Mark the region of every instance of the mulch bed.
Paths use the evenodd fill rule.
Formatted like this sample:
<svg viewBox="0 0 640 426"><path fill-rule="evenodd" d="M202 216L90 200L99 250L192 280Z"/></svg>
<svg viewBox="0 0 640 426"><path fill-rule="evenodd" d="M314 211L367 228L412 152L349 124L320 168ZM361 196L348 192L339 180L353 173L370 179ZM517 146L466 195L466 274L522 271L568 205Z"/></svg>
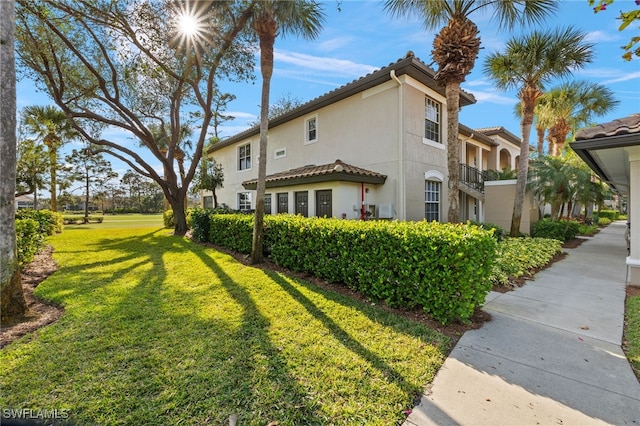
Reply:
<svg viewBox="0 0 640 426"><path fill-rule="evenodd" d="M53 248L48 244L35 256L34 260L23 268L22 275L22 282L24 295L29 311L21 321L16 323L10 324L3 323L0 329L0 348L29 333L54 322L60 318L64 312L62 308L43 301L32 294L37 285L54 272L58 270L58 266L52 257Z"/></svg>

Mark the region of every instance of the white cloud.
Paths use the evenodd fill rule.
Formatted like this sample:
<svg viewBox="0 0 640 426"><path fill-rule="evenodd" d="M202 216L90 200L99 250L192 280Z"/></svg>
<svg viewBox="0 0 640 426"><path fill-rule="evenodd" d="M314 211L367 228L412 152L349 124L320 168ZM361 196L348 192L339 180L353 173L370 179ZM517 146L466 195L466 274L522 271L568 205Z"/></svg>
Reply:
<svg viewBox="0 0 640 426"><path fill-rule="evenodd" d="M514 105L518 102L517 98L486 91L473 91L471 92L479 103L483 102L502 105Z"/></svg>
<svg viewBox="0 0 640 426"><path fill-rule="evenodd" d="M347 76L360 77L379 68L369 65L356 63L352 61L329 57L315 56L307 54L276 49L274 52L274 61L277 63L285 63L302 69L311 70L320 73L324 76Z"/></svg>
<svg viewBox="0 0 640 426"><path fill-rule="evenodd" d="M610 84L622 82L631 80L635 80L640 79L640 71L636 71L638 72L634 72L627 74L622 75L616 78L611 79L607 80L601 82L601 84ZM636 88L638 87L637 80L636 82Z"/></svg>
<svg viewBox="0 0 640 426"><path fill-rule="evenodd" d="M615 41L620 39L619 34L615 33L606 32L601 30L597 30L595 31L591 31L586 34L585 41L589 43L601 43L606 42Z"/></svg>
<svg viewBox="0 0 640 426"><path fill-rule="evenodd" d="M316 46L318 50L326 52L331 52L341 48L347 45L353 41L353 37L335 37L330 39L329 39L319 43Z"/></svg>
<svg viewBox="0 0 640 426"><path fill-rule="evenodd" d="M492 86L492 82L487 78L481 78L479 79L472 80L464 82L464 86L471 87L488 86Z"/></svg>

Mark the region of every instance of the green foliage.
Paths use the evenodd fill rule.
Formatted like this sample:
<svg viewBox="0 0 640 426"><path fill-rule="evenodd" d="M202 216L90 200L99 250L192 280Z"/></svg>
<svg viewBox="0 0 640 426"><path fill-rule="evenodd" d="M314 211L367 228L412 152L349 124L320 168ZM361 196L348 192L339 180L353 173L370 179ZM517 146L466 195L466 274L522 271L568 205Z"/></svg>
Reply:
<svg viewBox="0 0 640 426"><path fill-rule="evenodd" d="M489 230L493 230L493 235L497 241L501 241L504 238L508 236L508 232L503 228L498 225L491 223L486 223L474 221L468 221L469 224L477 226L483 229Z"/></svg>
<svg viewBox="0 0 640 426"><path fill-rule="evenodd" d="M173 210L169 209L163 212L163 222L165 227L168 228L173 228L175 225L173 218Z"/></svg>
<svg viewBox="0 0 640 426"><path fill-rule="evenodd" d="M635 374L640 380L640 295L633 296L629 295L626 299L624 340L626 343L625 348L627 357L634 370Z"/></svg>
<svg viewBox="0 0 640 426"><path fill-rule="evenodd" d="M613 221L618 220L620 215L619 211L615 210L600 210L598 213L598 218L607 218L611 221Z"/></svg>
<svg viewBox="0 0 640 426"><path fill-rule="evenodd" d="M565 241L573 239L577 236L580 230L580 223L572 220L560 220L556 221L548 219L542 219L533 225L532 235L533 237L554 239L562 241Z"/></svg>
<svg viewBox="0 0 640 426"><path fill-rule="evenodd" d="M209 228L208 241L215 244L246 254L251 254L253 229L253 215L247 214L212 214Z"/></svg>
<svg viewBox="0 0 640 426"><path fill-rule="evenodd" d="M64 227L64 218L62 214L48 210L21 209L16 212L16 219L25 219L29 218L35 220L38 224L38 232L44 235L51 235L62 232Z"/></svg>
<svg viewBox="0 0 640 426"><path fill-rule="evenodd" d="M102 223L104 219L104 216L98 215L90 215L86 217L82 216L74 215L64 215L63 218L65 224L75 224L92 223L90 222L97 223Z"/></svg>
<svg viewBox="0 0 640 426"><path fill-rule="evenodd" d="M16 239L18 259L20 266L23 266L33 260L35 256L41 248L45 239L46 233L41 232L41 227L39 222L31 218L25 218L23 219L16 219L15 223L16 233Z"/></svg>
<svg viewBox="0 0 640 426"><path fill-rule="evenodd" d="M598 226L597 225L589 224L580 224L579 226L578 235L590 236L594 235L597 231L598 230Z"/></svg>
<svg viewBox="0 0 640 426"><path fill-rule="evenodd" d="M608 225L612 222L611 219L610 219L606 217L600 217L598 220L598 226L603 227Z"/></svg>
<svg viewBox="0 0 640 426"><path fill-rule="evenodd" d="M548 263L553 257L553 256L561 251L562 242L558 240L543 238L530 238L508 238L504 239L498 243L496 257L491 278L494 285L508 285L509 281L525 275L533 269L542 267Z"/></svg>
<svg viewBox="0 0 640 426"><path fill-rule="evenodd" d="M265 216L265 252L278 265L297 271L304 271L332 282L343 283L369 297L385 301L388 305L398 307L420 306L436 320L446 323L456 320L466 321L483 301L491 287L490 276L496 244L491 232L471 225L455 224L368 221L362 222L335 219L307 218L289 215ZM251 253L252 215L212 215L209 241L243 253Z"/></svg>

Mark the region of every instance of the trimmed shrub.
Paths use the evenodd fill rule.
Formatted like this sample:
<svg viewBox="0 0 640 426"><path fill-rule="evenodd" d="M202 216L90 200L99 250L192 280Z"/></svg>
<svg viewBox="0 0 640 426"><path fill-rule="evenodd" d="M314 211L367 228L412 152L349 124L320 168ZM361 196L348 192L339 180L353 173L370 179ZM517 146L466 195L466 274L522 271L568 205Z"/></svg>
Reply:
<svg viewBox="0 0 640 426"><path fill-rule="evenodd" d="M170 209L163 212L163 222L165 227L168 228L172 228L176 225L175 224L173 220L173 211Z"/></svg>
<svg viewBox="0 0 640 426"><path fill-rule="evenodd" d="M606 217L600 217L598 220L598 226L603 227L609 225L612 221L612 220Z"/></svg>
<svg viewBox="0 0 640 426"><path fill-rule="evenodd" d="M41 232L41 224L33 218L25 218L23 219L16 219L15 223L16 233L16 239L18 261L21 267L32 261L43 245L46 233Z"/></svg>
<svg viewBox="0 0 640 426"><path fill-rule="evenodd" d="M468 221L469 224L477 226L483 229L489 230L493 230L493 234L497 241L501 241L504 238L508 236L508 234L503 227L492 223L486 223L474 221Z"/></svg>
<svg viewBox="0 0 640 426"><path fill-rule="evenodd" d="M52 235L55 233L62 233L64 226L64 218L62 214L48 210L21 209L16 211L15 218L18 219L27 219L27 218L35 220L38 224L38 232L44 235Z"/></svg>
<svg viewBox="0 0 640 426"><path fill-rule="evenodd" d="M598 218L607 218L611 221L613 221L618 220L620 215L619 211L615 210L602 210L598 211Z"/></svg>
<svg viewBox="0 0 640 426"><path fill-rule="evenodd" d="M565 241L573 239L578 235L580 228L579 222L570 220L563 220L555 221L548 219L543 219L533 224L532 237L554 239L562 241Z"/></svg>
<svg viewBox="0 0 640 426"><path fill-rule="evenodd" d="M562 242L554 239L538 238L527 238L508 238L504 239L498 243L495 261L491 278L492 282L496 285L507 285L510 279L515 279L527 274L530 270L544 266L553 258L553 256L561 251Z"/></svg>
<svg viewBox="0 0 640 426"><path fill-rule="evenodd" d="M436 320L446 324L457 319L464 321L471 317L476 307L481 305L491 287L490 277L496 246L492 232L471 225L455 224L369 221L365 222L283 215L265 217L264 250L276 264L297 271L304 271L332 282L343 283L366 296L384 301L393 307L409 307L420 306ZM251 247L253 216L237 215L211 215L209 241L243 253L250 253Z"/></svg>
<svg viewBox="0 0 640 426"><path fill-rule="evenodd" d="M200 208L196 208L191 211L191 222L192 236L195 241L200 242L204 242L209 241L209 232L211 220L210 216L213 210Z"/></svg>

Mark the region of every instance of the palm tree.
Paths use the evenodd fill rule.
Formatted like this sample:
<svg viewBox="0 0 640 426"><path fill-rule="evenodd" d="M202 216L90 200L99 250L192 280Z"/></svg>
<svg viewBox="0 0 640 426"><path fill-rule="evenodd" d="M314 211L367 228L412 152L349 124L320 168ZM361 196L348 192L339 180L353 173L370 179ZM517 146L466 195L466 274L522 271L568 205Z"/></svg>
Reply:
<svg viewBox="0 0 640 426"><path fill-rule="evenodd" d="M42 140L44 144L48 147L50 168L51 210L57 212L57 197L56 193L57 183L57 171L58 165L57 154L60 147L67 141L75 138L79 135L72 127L72 125L63 111L51 105L45 106L28 106L23 111L23 120L25 125L28 130Z"/></svg>
<svg viewBox="0 0 640 426"><path fill-rule="evenodd" d="M479 0L385 0L385 9L393 15L401 17L408 17L416 14L422 18L427 29L436 29L442 25L446 24L435 37L432 54L439 67L434 79L445 88L447 103L447 153L449 190L448 201L448 222L459 222L459 121L458 117L459 109L460 85L473 68L480 48L480 40L478 28L468 17L476 11L492 11L500 26L504 28L511 28L516 25L537 24L557 9L557 3L551 0L497 0L493 1Z"/></svg>
<svg viewBox="0 0 640 426"><path fill-rule="evenodd" d="M517 89L522 110L521 129L522 142L518 168L518 174L510 234L516 237L519 233L526 187L529 158L529 141L536 103L543 94L544 87L552 78L570 75L572 71L581 68L593 59L592 45L585 42L586 34L568 26L568 29L542 32L538 31L510 39L503 53L492 53L485 61L485 72L501 90Z"/></svg>
<svg viewBox="0 0 640 426"><path fill-rule="evenodd" d="M589 124L593 116L601 116L611 111L620 102L614 99L613 91L599 84L580 81L570 81L550 90L539 99L536 108L546 112L544 116L549 129L550 155L560 156L569 132L574 132L580 127Z"/></svg>
<svg viewBox="0 0 640 426"><path fill-rule="evenodd" d="M269 106L270 84L273 68L274 45L276 38L280 31L283 35L290 33L309 39L316 38L322 27L324 15L320 4L313 0L298 0L284 1L268 0L257 2L251 20L251 25L259 40L260 48L260 66L262 77L261 110L258 172L257 189L251 259L253 263L261 263L263 259L263 240L264 202L266 183L267 137L269 118Z"/></svg>

